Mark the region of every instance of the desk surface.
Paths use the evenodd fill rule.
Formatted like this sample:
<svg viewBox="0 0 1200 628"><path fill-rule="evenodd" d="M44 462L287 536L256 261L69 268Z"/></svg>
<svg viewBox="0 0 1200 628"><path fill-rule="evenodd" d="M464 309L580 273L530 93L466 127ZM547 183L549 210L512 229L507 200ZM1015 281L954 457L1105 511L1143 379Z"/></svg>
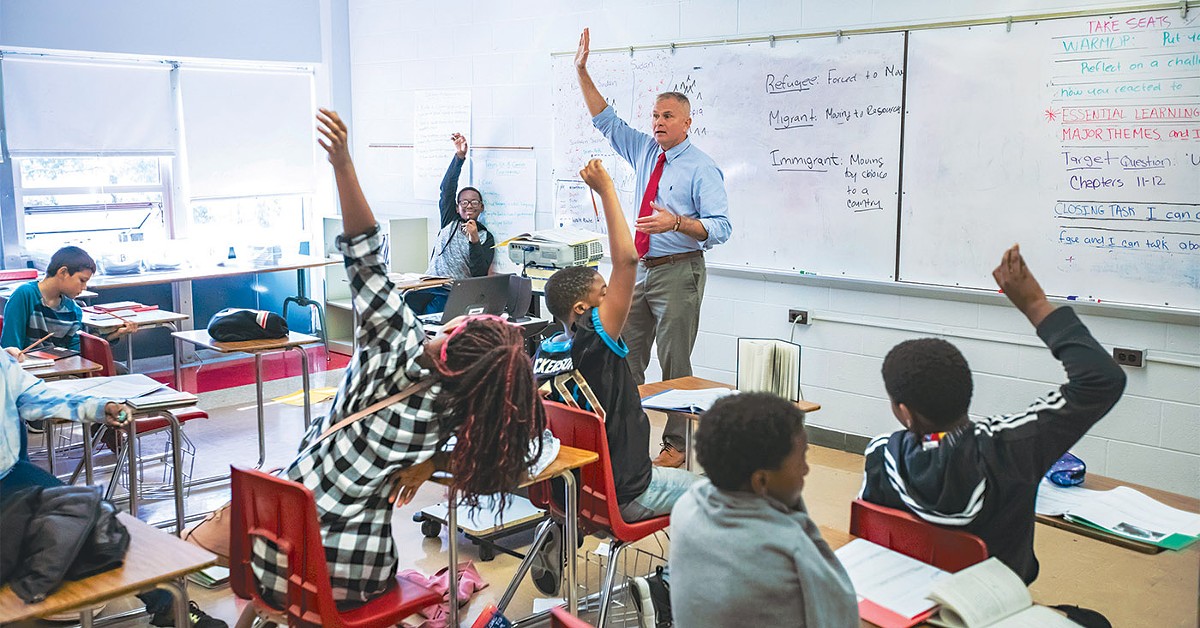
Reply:
<svg viewBox="0 0 1200 628"><path fill-rule="evenodd" d="M565 472L585 466L599 460L598 453L566 446L561 446L555 460L540 474L521 483L519 489L534 484L551 479ZM448 487L453 477L447 473L437 473L430 480L437 483Z"/></svg>
<svg viewBox="0 0 1200 628"><path fill-rule="evenodd" d="M209 335L206 329L173 332L172 336L186 342L194 344L200 347L227 353L238 352L253 353L280 350L296 346L320 342L320 338L296 332L290 332L287 338L242 341L234 342L218 342Z"/></svg>
<svg viewBox="0 0 1200 628"><path fill-rule="evenodd" d="M664 381L639 385L639 396L643 398L669 390L696 390L712 388L724 388L733 389L734 387L725 383L717 382L696 377L683 377ZM810 401L802 400L796 402L797 407L806 413L821 410L821 405Z"/></svg>
<svg viewBox="0 0 1200 628"><path fill-rule="evenodd" d="M118 311L117 313L120 317L131 321L142 327L150 327L162 325L167 325L189 319L190 315L160 309L137 312ZM106 314L99 314L85 310L83 314L83 322L86 327L94 329L115 329L123 326L123 321L116 317Z"/></svg>
<svg viewBox="0 0 1200 628"><path fill-rule="evenodd" d="M42 379L53 379L91 373L102 370L102 366L79 355L53 361L52 365L46 367L34 369L28 369L28 372Z"/></svg>
<svg viewBox="0 0 1200 628"><path fill-rule="evenodd" d="M89 289L99 289L142 286L203 279L312 268L341 263L342 259L300 255L286 257L280 264L257 266L247 262L224 266L212 264L167 271L153 271L123 275L95 275L89 282Z"/></svg>
<svg viewBox="0 0 1200 628"><path fill-rule="evenodd" d="M1121 486L1133 488L1170 507L1194 513L1200 512L1200 499L1139 485L1124 482L1103 476L1087 473L1082 487L1094 490L1109 490ZM1115 535L1056 516L1037 515L1035 520L1048 525L1139 552L1149 554L1156 554L1162 552L1164 548Z"/></svg>
<svg viewBox="0 0 1200 628"><path fill-rule="evenodd" d="M40 604L25 604L7 585L0 589L0 624L53 614L125 595L133 594L215 564L216 557L207 551L136 519L126 513L118 513L119 520L129 529L131 537L130 546L123 567L77 581L69 581Z"/></svg>

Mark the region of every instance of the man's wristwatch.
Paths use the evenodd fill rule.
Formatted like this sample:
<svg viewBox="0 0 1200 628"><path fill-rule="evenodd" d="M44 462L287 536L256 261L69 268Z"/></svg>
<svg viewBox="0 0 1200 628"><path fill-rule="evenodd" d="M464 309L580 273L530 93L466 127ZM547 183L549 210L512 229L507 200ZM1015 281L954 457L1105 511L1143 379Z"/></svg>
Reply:
<svg viewBox="0 0 1200 628"><path fill-rule="evenodd" d="M677 232L681 226L682 215L676 213L676 220L674 225L672 229L673 232Z"/></svg>

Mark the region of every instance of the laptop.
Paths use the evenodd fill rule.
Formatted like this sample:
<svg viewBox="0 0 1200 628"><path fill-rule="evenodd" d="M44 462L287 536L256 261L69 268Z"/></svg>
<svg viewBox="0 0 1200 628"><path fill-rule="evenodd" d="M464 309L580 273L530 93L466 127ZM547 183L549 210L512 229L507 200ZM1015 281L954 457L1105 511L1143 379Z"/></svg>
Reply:
<svg viewBox="0 0 1200 628"><path fill-rule="evenodd" d="M466 315L489 314L499 315L504 312L509 301L509 285L511 275L503 274L457 280L451 283L444 312L420 315L418 318L426 325L441 325L459 316Z"/></svg>

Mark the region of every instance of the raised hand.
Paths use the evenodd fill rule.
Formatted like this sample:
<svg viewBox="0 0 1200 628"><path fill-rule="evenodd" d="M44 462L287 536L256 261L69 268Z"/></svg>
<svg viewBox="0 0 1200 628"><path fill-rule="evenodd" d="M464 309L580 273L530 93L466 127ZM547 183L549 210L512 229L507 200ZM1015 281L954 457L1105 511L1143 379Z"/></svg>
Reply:
<svg viewBox="0 0 1200 628"><path fill-rule="evenodd" d="M461 159L465 159L468 149L468 143L466 137L459 133L453 133L450 138L454 144L457 156Z"/></svg>
<svg viewBox="0 0 1200 628"><path fill-rule="evenodd" d="M998 286L1012 303L1036 326L1051 312L1055 309L1048 301L1042 288L1027 266L1019 250L1019 245L1015 244L1005 251L999 264L993 271L992 275Z"/></svg>
<svg viewBox="0 0 1200 628"><path fill-rule="evenodd" d="M577 70L582 71L586 71L586 65L590 50L590 36L589 29L585 28L581 34L579 43L574 63Z"/></svg>
<svg viewBox="0 0 1200 628"><path fill-rule="evenodd" d="M598 159L592 159L588 163L580 172L580 176L589 187L601 195L614 191L614 184L611 177L604 167L602 160Z"/></svg>
<svg viewBox="0 0 1200 628"><path fill-rule="evenodd" d="M347 165L351 162L348 144L348 129L337 113L331 110L320 108L317 117L319 123L318 130L325 139L318 137L318 142L328 154L328 159L335 167Z"/></svg>
<svg viewBox="0 0 1200 628"><path fill-rule="evenodd" d="M474 244L478 244L479 242L478 226L476 220L469 220L464 223L463 228L464 233L468 236L469 241Z"/></svg>

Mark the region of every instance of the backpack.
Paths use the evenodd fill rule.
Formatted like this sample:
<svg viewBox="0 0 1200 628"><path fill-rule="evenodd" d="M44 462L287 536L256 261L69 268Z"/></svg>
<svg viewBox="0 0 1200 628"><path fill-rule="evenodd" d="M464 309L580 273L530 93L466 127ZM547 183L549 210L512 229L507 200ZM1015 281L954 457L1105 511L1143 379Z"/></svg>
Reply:
<svg viewBox="0 0 1200 628"><path fill-rule="evenodd" d="M217 342L230 342L285 338L289 333L286 321L279 315L272 312L235 308L227 308L215 313L208 325L208 333Z"/></svg>

